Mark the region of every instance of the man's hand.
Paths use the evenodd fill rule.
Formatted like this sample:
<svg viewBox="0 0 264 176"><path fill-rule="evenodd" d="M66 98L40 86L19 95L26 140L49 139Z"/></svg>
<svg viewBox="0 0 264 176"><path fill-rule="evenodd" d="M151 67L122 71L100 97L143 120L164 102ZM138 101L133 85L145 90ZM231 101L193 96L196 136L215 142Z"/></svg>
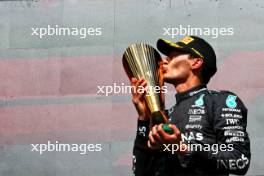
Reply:
<svg viewBox="0 0 264 176"><path fill-rule="evenodd" d="M144 95L146 94L147 83L144 79L140 79L132 78L131 81L131 86L135 88L132 89L132 101L137 111L139 116L139 120L146 120L150 118L150 113L147 107L146 103L144 99ZM142 91L143 88L145 90L143 91ZM141 90L140 92L139 89L141 89Z"/></svg>
<svg viewBox="0 0 264 176"><path fill-rule="evenodd" d="M169 127L173 130L173 134L169 134L164 131L162 127L163 124L159 124L152 127L152 129L149 134L148 147L152 149L157 149L161 148L163 144L180 144L181 138L181 134L179 130L175 125L171 124L169 124Z"/></svg>

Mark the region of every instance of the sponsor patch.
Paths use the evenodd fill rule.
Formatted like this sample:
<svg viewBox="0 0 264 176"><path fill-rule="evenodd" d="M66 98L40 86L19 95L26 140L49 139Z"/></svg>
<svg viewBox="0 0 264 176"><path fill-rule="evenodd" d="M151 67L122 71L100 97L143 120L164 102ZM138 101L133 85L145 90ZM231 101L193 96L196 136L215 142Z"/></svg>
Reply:
<svg viewBox="0 0 264 176"><path fill-rule="evenodd" d="M204 104L204 99L203 101L204 94L203 94L195 101L195 105L198 106L203 106Z"/></svg>
<svg viewBox="0 0 264 176"><path fill-rule="evenodd" d="M232 108L236 108L237 105L236 100L237 96L232 95L228 95L227 100L226 98L226 103L227 107Z"/></svg>

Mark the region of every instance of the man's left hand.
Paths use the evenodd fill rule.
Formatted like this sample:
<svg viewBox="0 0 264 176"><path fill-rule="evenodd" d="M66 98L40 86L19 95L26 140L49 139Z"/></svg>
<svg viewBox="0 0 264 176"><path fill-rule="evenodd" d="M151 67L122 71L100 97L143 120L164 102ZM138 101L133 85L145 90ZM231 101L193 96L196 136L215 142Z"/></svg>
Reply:
<svg viewBox="0 0 264 176"><path fill-rule="evenodd" d="M171 134L166 133L163 129L162 126L164 124L160 124L152 127L152 129L149 134L148 147L152 149L157 149L161 148L163 144L180 144L181 138L181 133L179 129L174 125L173 124L169 124L169 126L173 131L173 133Z"/></svg>

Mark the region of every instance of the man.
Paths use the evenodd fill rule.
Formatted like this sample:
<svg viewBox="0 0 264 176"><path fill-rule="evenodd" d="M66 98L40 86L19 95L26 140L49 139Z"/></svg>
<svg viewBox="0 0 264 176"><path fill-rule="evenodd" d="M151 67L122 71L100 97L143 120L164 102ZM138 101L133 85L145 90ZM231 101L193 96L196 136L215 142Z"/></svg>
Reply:
<svg viewBox="0 0 264 176"><path fill-rule="evenodd" d="M156 125L149 129L150 117L144 101L144 93L134 91L132 99L139 116L138 121L138 128L133 151L133 171L136 176L153 176L202 175L220 175L237 174L242 175L246 173L249 167L250 159L250 143L246 129L247 123L247 110L240 99L234 93L227 91L209 91L206 86L210 79L216 72L216 57L213 48L204 40L195 36L187 36L180 41L176 43L167 40L159 39L157 43L157 47L160 52L167 56L160 65L165 82L172 84L177 92L175 105L171 109L166 111L169 121L169 126L173 132L171 135L163 130L163 124ZM131 78L132 85L138 89L139 86L147 87L146 80Z"/></svg>

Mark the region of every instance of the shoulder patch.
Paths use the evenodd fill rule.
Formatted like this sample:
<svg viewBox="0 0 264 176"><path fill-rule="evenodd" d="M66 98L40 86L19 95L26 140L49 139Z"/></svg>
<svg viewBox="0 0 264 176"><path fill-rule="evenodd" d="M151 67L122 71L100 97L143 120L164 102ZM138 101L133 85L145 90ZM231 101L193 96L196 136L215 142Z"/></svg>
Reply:
<svg viewBox="0 0 264 176"><path fill-rule="evenodd" d="M228 97L226 99L226 103L227 107L232 108L236 108L237 104L236 100L237 98L237 96L233 95L228 95Z"/></svg>
<svg viewBox="0 0 264 176"><path fill-rule="evenodd" d="M220 90L222 91L210 91L210 94L214 95L217 101L219 101L219 98L221 102L225 104L228 108L236 108L238 104L237 103L238 99L239 99L237 95L234 93L230 91L224 90Z"/></svg>

